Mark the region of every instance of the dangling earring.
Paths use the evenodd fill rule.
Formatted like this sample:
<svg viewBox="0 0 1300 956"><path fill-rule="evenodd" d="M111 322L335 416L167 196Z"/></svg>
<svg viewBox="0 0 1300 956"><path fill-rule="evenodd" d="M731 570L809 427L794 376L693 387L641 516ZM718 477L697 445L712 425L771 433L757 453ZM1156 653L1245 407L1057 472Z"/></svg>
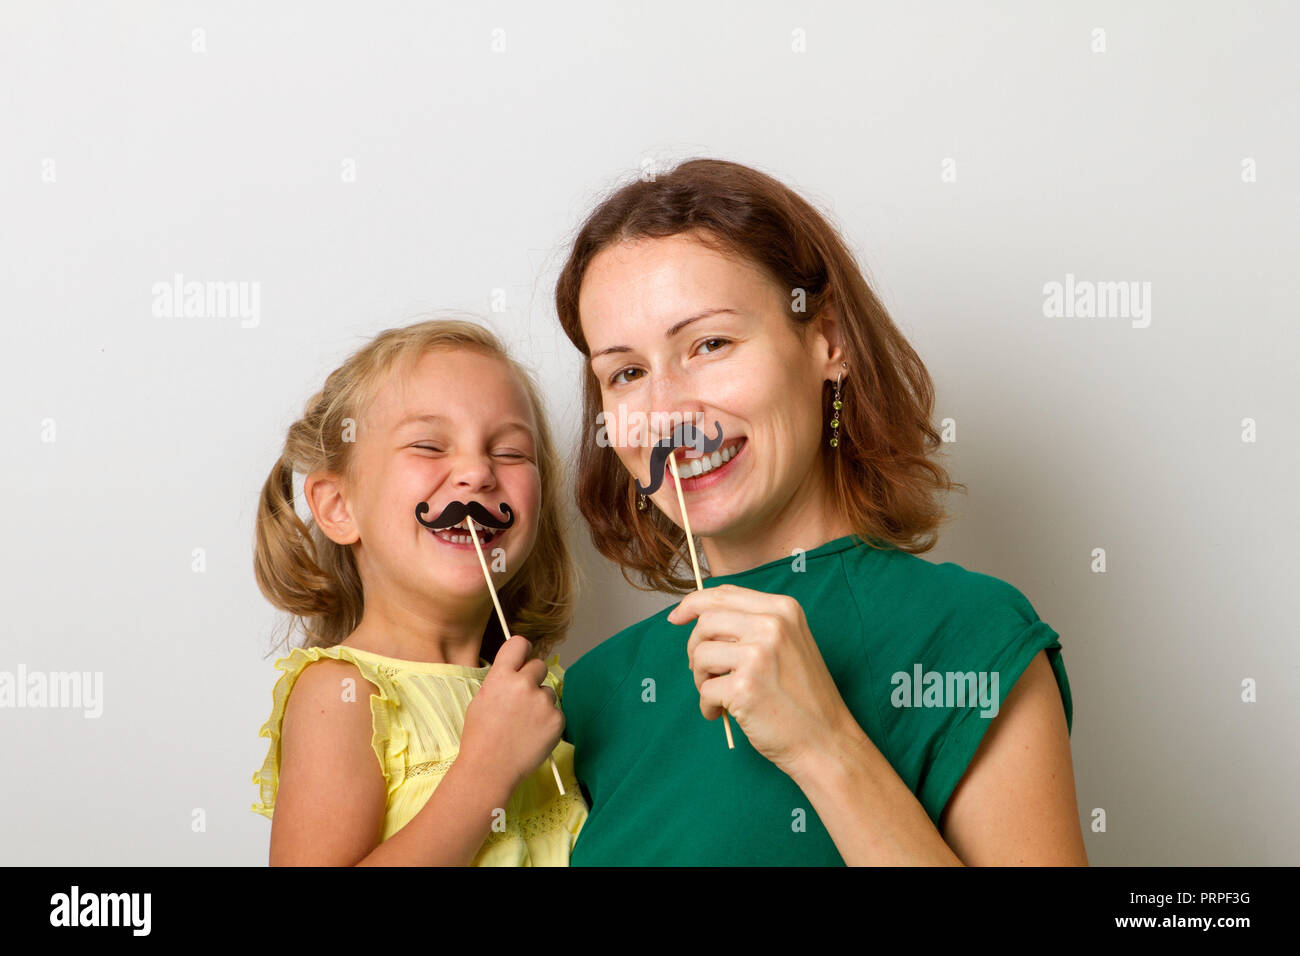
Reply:
<svg viewBox="0 0 1300 956"><path fill-rule="evenodd" d="M830 426L833 432L829 440L829 446L837 448L839 443L838 430L840 426L839 414L843 404L841 398L841 382L843 375L843 370L848 368L846 362L842 362L842 370L837 377L832 404L833 410Z"/></svg>
<svg viewBox="0 0 1300 956"><path fill-rule="evenodd" d="M637 507L639 511L644 511L646 507L646 496L643 494L638 494L638 500Z"/></svg>

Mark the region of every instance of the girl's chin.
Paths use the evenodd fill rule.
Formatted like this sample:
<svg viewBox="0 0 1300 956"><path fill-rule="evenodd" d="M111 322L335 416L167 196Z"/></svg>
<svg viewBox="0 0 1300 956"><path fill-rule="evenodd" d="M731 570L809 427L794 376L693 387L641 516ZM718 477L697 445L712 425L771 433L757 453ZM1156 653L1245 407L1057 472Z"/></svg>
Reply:
<svg viewBox="0 0 1300 956"><path fill-rule="evenodd" d="M486 599L490 602L486 582L480 569L473 578L463 575L435 574L432 580L422 589L424 594L444 606L473 605ZM499 592L504 583L494 575L494 585Z"/></svg>

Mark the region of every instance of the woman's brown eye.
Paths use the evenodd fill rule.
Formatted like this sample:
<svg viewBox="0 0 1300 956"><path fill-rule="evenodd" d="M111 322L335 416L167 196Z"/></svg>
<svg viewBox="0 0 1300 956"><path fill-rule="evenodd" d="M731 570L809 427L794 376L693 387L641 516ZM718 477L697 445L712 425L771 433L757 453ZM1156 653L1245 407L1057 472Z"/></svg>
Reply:
<svg viewBox="0 0 1300 956"><path fill-rule="evenodd" d="M619 384L619 377L624 375L627 373L639 371L640 370L629 368L627 369L623 369L615 373L611 378L611 384Z"/></svg>

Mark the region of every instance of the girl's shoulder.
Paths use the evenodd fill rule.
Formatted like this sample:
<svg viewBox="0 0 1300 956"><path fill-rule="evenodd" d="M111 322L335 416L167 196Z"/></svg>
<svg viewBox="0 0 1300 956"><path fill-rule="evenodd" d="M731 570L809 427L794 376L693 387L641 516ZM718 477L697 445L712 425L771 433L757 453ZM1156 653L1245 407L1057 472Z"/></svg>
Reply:
<svg viewBox="0 0 1300 956"><path fill-rule="evenodd" d="M275 668L282 672L273 687L271 713L260 729L259 736L270 740L262 767L253 774L253 783L259 787L259 800L252 805L252 810L270 819L273 814L281 767L281 741L287 707L295 688L301 679L314 692L326 692L346 695L343 699L370 702L371 746L387 778L391 752L405 748L405 734L400 726L397 712L399 704L394 672L385 665L345 647L337 645L330 647L298 647L275 662ZM359 675L363 684L351 686L344 682Z"/></svg>
<svg viewBox="0 0 1300 956"><path fill-rule="evenodd" d="M282 673L277 682L277 688L283 688L285 698L297 681L310 673L309 680L319 680L324 675L332 672L349 677L359 672L360 676L372 685L381 696L391 689L393 678L400 669L389 665L386 660L342 645L328 647L296 647L275 662L274 667ZM322 665L316 669L310 666L318 662Z"/></svg>

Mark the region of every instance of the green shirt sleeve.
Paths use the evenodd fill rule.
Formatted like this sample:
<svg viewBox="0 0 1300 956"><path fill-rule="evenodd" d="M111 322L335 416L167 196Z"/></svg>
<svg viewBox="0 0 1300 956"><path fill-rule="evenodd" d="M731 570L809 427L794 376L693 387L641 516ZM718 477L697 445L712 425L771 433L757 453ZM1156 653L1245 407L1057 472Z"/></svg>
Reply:
<svg viewBox="0 0 1300 956"><path fill-rule="evenodd" d="M936 826L947 803L974 757L995 716L984 716L977 707L954 710L954 719L920 784L918 798ZM990 670L998 674L998 711L1013 687L1035 656L1045 649L1061 694L1068 729L1072 728L1072 701L1060 644L1056 632L1043 622L1037 621L1027 626L1008 643Z"/></svg>

